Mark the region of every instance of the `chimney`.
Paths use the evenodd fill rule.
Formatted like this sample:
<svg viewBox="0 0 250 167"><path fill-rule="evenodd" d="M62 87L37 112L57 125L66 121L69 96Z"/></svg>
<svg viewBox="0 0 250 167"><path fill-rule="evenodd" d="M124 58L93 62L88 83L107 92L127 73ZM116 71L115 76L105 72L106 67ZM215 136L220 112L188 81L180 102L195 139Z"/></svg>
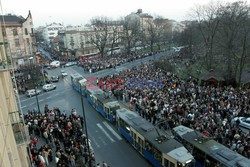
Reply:
<svg viewBox="0 0 250 167"><path fill-rule="evenodd" d="M137 13L140 14L142 13L142 9L138 9Z"/></svg>

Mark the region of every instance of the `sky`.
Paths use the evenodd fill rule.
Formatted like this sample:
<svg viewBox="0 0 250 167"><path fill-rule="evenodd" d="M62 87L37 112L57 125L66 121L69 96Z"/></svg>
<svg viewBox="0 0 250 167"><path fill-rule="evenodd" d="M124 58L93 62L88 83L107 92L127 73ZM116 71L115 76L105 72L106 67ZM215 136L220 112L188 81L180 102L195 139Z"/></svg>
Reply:
<svg viewBox="0 0 250 167"><path fill-rule="evenodd" d="M187 15L190 10L197 5L207 4L211 0L59 0L17 0L0 0L2 7L1 14L5 14L12 13L10 14L20 15L26 18L30 9L33 19L34 27L44 26L53 22L62 23L66 26L69 25L83 25L88 23L91 18L98 16L105 16L110 17L113 19L118 19L121 17L137 11L137 9L142 9L143 13L148 13L154 16L161 16L165 18L172 19L178 21L186 20L188 19Z"/></svg>

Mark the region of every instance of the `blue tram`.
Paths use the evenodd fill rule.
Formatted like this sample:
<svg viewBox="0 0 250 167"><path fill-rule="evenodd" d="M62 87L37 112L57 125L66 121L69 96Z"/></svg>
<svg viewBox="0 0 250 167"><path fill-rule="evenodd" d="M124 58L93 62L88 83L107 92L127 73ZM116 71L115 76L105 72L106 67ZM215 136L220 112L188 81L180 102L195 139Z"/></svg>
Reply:
<svg viewBox="0 0 250 167"><path fill-rule="evenodd" d="M121 108L119 103L113 96L109 96L107 93L100 89L88 89L87 92L87 99L90 104L105 118L110 122L115 122L116 118L115 120L116 110Z"/></svg>
<svg viewBox="0 0 250 167"><path fill-rule="evenodd" d="M72 74L71 77L71 84L73 88L74 89L78 92L80 93L80 91L82 91L81 94L84 96L86 96L86 91L87 81L84 77L79 74Z"/></svg>
<svg viewBox="0 0 250 167"><path fill-rule="evenodd" d="M183 144L192 154L195 157L196 161L195 167L250 167L250 160L228 148L212 139L207 137L205 137L200 133L194 130L184 126L180 125L181 126L178 126L173 129L175 138Z"/></svg>
<svg viewBox="0 0 250 167"><path fill-rule="evenodd" d="M118 129L121 134L137 151L155 167L182 167L193 166L194 162L194 158L182 144L178 142L169 134L165 133L151 124L135 113L128 110L124 108L117 110L116 123Z"/></svg>

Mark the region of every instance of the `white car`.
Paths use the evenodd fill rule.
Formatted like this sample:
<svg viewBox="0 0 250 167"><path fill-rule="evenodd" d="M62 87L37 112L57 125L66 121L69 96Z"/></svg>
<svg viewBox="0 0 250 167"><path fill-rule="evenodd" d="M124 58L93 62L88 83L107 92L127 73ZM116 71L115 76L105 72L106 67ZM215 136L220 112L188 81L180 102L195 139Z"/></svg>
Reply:
<svg viewBox="0 0 250 167"><path fill-rule="evenodd" d="M31 97L37 95L39 95L41 92L41 90L36 89L38 90L32 89L26 91L26 95L27 97Z"/></svg>
<svg viewBox="0 0 250 167"><path fill-rule="evenodd" d="M67 67L74 65L72 62L69 62L64 65Z"/></svg>
<svg viewBox="0 0 250 167"><path fill-rule="evenodd" d="M250 116L249 118L241 117L235 117L232 121L232 122L236 122L238 119L240 122L239 126L243 127L247 129L250 129Z"/></svg>
<svg viewBox="0 0 250 167"><path fill-rule="evenodd" d="M43 86L43 90L46 91L48 91L56 89L56 85L52 84L47 84Z"/></svg>
<svg viewBox="0 0 250 167"><path fill-rule="evenodd" d="M67 76L68 74L63 70L61 70L61 73L63 77Z"/></svg>

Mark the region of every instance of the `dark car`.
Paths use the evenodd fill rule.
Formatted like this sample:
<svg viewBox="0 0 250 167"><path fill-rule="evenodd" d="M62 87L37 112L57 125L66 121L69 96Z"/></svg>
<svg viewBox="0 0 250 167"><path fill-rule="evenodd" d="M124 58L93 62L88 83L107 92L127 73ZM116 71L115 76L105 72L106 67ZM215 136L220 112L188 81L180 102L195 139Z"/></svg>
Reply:
<svg viewBox="0 0 250 167"><path fill-rule="evenodd" d="M59 81L59 77L57 76L52 76L51 79L52 82L58 82Z"/></svg>

